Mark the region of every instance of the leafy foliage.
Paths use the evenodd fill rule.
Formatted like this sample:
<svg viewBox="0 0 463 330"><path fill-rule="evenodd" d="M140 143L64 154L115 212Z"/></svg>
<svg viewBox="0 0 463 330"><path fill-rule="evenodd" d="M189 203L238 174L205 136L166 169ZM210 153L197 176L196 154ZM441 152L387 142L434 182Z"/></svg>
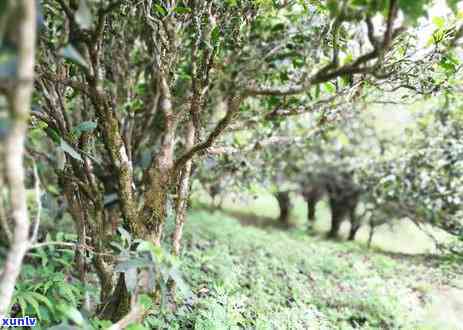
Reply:
<svg viewBox="0 0 463 330"><path fill-rule="evenodd" d="M428 280L421 281L414 277L421 273L432 283L458 278L436 267L433 271L426 265L419 262L410 264L405 260L368 252L355 245L342 245L307 237L305 233L297 231L285 233L275 230L263 230L250 227L243 227L235 220L219 212L212 215L205 212L194 212L191 216L186 235L188 250L184 254L183 272L190 274L189 281L193 291L194 300L181 307L174 318L168 318L157 324L179 329L191 326L199 328L243 327L248 328L337 328L348 329L352 328L373 329L383 327L424 327L427 321L413 319L422 307L403 300L399 297L413 297L412 290ZM411 307L414 313L404 311ZM221 227L215 225L218 220Z"/></svg>
<svg viewBox="0 0 463 330"><path fill-rule="evenodd" d="M420 224L427 223L442 229L455 236L461 240L462 234L461 210L460 203L462 196L460 179L461 174L462 147L460 143L461 123L459 112L450 112L446 109L440 109L432 113L420 114L418 126L419 130L410 132L407 141L402 147L406 151L395 155L394 159L389 159L379 163L373 162L365 168L364 175L367 176L378 206L382 204L393 208L398 216L408 217Z"/></svg>
<svg viewBox="0 0 463 330"><path fill-rule="evenodd" d="M12 313L15 317L26 316L37 318L39 328L46 329L52 325L67 319L71 316L69 313L73 310L80 315L77 310L81 304L84 291L92 292L91 288L85 287L74 274L73 267L74 252L71 250L60 248L53 246L40 248L30 255L29 263L24 266L19 283L17 284L14 298L12 304ZM58 235L59 238L64 235Z"/></svg>

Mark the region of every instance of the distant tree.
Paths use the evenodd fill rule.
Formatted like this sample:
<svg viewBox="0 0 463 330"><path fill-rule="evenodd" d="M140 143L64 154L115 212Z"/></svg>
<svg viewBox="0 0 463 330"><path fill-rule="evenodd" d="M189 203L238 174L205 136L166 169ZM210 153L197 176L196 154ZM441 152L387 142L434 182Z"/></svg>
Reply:
<svg viewBox="0 0 463 330"><path fill-rule="evenodd" d="M410 131L408 138L401 147L402 151L390 158L379 161L372 160L364 166L360 175L370 190L374 211L372 215L381 218L381 212L388 212L390 216L397 218L407 218L413 221L417 226L430 225L446 232L454 237L457 241L462 239L463 230L461 202L463 198L461 179L463 148L461 144L461 135L463 131L463 124L460 110L449 111L450 107L457 107L455 103L448 104L433 112L423 111L418 118L418 129ZM462 255L461 244L452 244L450 248L455 253Z"/></svg>

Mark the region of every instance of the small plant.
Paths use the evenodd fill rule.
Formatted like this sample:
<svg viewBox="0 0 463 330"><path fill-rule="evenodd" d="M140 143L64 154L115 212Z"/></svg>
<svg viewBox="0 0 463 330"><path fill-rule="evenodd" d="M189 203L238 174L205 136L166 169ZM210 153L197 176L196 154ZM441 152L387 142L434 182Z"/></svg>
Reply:
<svg viewBox="0 0 463 330"><path fill-rule="evenodd" d="M28 316L37 318L39 327L47 328L51 325L55 324L65 319L70 310L76 310L80 304L83 296L84 288L83 284L72 274L72 265L74 257L74 251L67 248L61 248L51 245L38 248L32 253L28 254L29 262L23 268L20 280L17 284L15 294L12 301L11 316L15 317ZM58 234L56 238L62 241L72 238L63 234Z"/></svg>
<svg viewBox="0 0 463 330"><path fill-rule="evenodd" d="M169 292L168 288L173 282L183 296L191 295L189 289L183 280L178 268L178 260L162 248L148 241L137 239L133 240L131 235L120 226L119 231L121 239L120 243L114 242L110 244L119 252L118 258L119 262L115 268L116 272L125 274L125 279L128 291L132 293L141 290L145 292L152 292L159 289L160 296L160 304L162 308L166 305Z"/></svg>

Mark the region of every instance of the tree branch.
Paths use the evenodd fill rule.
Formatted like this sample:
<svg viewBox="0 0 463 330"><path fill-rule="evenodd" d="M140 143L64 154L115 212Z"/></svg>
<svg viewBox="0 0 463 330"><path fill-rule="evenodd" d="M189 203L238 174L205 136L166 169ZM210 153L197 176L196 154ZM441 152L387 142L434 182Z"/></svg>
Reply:
<svg viewBox="0 0 463 330"><path fill-rule="evenodd" d="M241 96L234 96L228 98L227 103L227 111L225 116L219 121L215 127L211 132L205 141L199 143L194 146L177 160L174 165L174 173L178 173L183 167L189 159L190 159L196 154L206 150L211 147L218 137L223 133L239 110L241 102L244 98Z"/></svg>
<svg viewBox="0 0 463 330"><path fill-rule="evenodd" d="M62 9L65 13L69 20L73 22L74 20L74 14L70 7L65 1L66 0L56 0L60 5Z"/></svg>
<svg viewBox="0 0 463 330"><path fill-rule="evenodd" d="M298 94L302 93L312 86L329 81L340 76L374 72L380 64L384 53L390 49L392 40L404 29L400 28L393 30L393 24L397 15L397 7L396 0L391 1L385 32L381 43L374 36L374 27L369 16L365 20L368 30L367 35L373 47L372 50L358 57L354 62L338 67L336 48L334 50L331 62L311 76L306 76L301 83L287 86L265 87L248 86L243 93L247 96L285 96ZM370 60L378 59L377 63L370 65L366 65ZM337 31L338 26L334 25L336 29L333 33Z"/></svg>
<svg viewBox="0 0 463 330"><path fill-rule="evenodd" d="M34 179L35 183L34 185L36 202L37 206L37 211L31 238L30 237L30 241L33 245L37 240L39 227L40 227L41 213L42 209L40 185L40 180L35 162L33 162L33 167Z"/></svg>

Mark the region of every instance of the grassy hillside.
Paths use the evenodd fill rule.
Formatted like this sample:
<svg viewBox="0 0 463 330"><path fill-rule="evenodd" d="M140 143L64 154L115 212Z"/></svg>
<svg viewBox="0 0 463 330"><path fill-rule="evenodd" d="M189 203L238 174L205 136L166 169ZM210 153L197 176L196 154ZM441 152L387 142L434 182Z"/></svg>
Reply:
<svg viewBox="0 0 463 330"><path fill-rule="evenodd" d="M362 244L330 241L308 236L301 230L284 231L276 229L261 229L250 226L242 226L238 220L219 212L194 211L190 214L186 231L185 243L187 247L182 257L183 271L188 274L189 284L193 293L187 304L179 309L175 319L165 320L151 319L152 325L172 329L192 328L197 329L407 329L461 329L463 310L462 294L455 286L462 285L455 270L426 257L367 251Z"/></svg>
<svg viewBox="0 0 463 330"><path fill-rule="evenodd" d="M393 228L386 225L381 226L376 229L373 241L373 247L390 252L413 254L431 253L436 251L435 245L423 231L417 230L416 226L410 222L405 221L395 224ZM278 216L278 205L275 198L265 190L257 192L256 196L246 195L236 196L225 198L223 202L223 206L229 214L239 218L243 224L247 223L265 228L276 224L275 220ZM293 208L291 217L291 221L295 228L303 230L307 227L307 207L303 198L293 193L292 198ZM330 229L330 220L329 208L325 201L321 201L317 206L316 222L314 227L315 233L321 236ZM368 239L369 227L364 225L357 234L356 241L366 243ZM195 197L203 203L207 204L211 203L210 199L206 193L202 192L198 192ZM434 236L440 239L448 238L446 234L434 230L430 230ZM349 229L349 225L346 221L341 228L341 233L346 237Z"/></svg>

